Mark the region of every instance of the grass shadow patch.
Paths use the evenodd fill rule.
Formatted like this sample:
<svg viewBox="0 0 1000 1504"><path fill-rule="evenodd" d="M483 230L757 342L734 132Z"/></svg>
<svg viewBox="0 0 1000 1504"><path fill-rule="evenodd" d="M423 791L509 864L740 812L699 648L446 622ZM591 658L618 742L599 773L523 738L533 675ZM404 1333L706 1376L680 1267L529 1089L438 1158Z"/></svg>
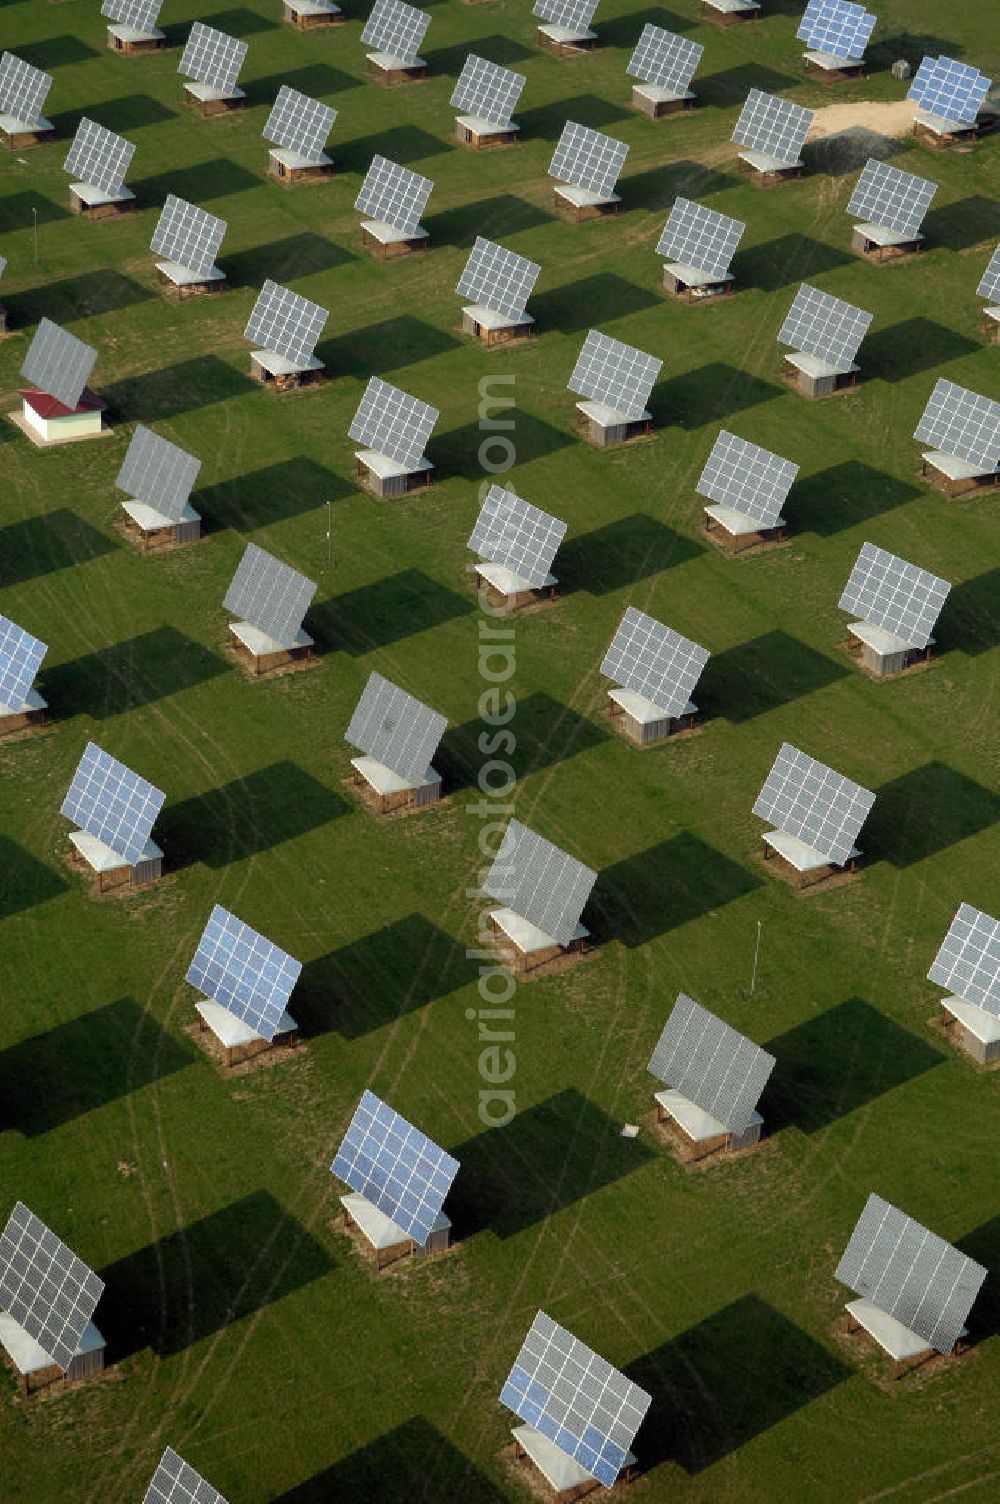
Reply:
<svg viewBox="0 0 1000 1504"><path fill-rule="evenodd" d="M101 125L120 134L150 126L160 125L176 117L176 113L148 94L137 93L105 102L98 107ZM51 117L59 137L67 139L74 136L82 118L90 114L87 109L75 109Z"/></svg>
<svg viewBox="0 0 1000 1504"><path fill-rule="evenodd" d="M421 54L427 62L429 76L444 75L453 79L458 77L470 52L500 66L509 67L526 61L538 55L533 49L528 49L508 35L495 33L477 38L473 46L466 42L430 50L424 50Z"/></svg>
<svg viewBox="0 0 1000 1504"><path fill-rule="evenodd" d="M609 125L626 117L630 112L623 107L593 94L587 92L524 110L518 109L514 114L524 136L556 141L568 120L594 129L603 130Z"/></svg>
<svg viewBox="0 0 1000 1504"><path fill-rule="evenodd" d="M706 716L720 716L734 724L741 724L823 689L847 676L849 668L780 630L773 630L714 655L709 659L698 685L697 696Z"/></svg>
<svg viewBox="0 0 1000 1504"><path fill-rule="evenodd" d="M151 704L197 686L229 671L228 666L220 657L170 626L163 626L46 670L44 678L45 691L61 720L82 713L100 721Z"/></svg>
<svg viewBox="0 0 1000 1504"><path fill-rule="evenodd" d="M243 38L277 28L277 22L263 16L257 11L244 6L228 7L212 15L203 17L204 24L239 38Z"/></svg>
<svg viewBox="0 0 1000 1504"><path fill-rule="evenodd" d="M1000 566L956 585L949 594L939 623L935 630L938 653L957 649L973 657L1000 644Z"/></svg>
<svg viewBox="0 0 1000 1504"><path fill-rule="evenodd" d="M112 412L133 421L146 423L197 410L259 390L259 385L211 352L158 369L133 375L100 390Z"/></svg>
<svg viewBox="0 0 1000 1504"><path fill-rule="evenodd" d="M487 1480L451 1442L420 1415L409 1420L275 1498L274 1504L330 1504L334 1500L378 1500L378 1504L415 1504L415 1499L457 1499L463 1504L503 1504L508 1496ZM419 1480L419 1489L415 1493L414 1480Z"/></svg>
<svg viewBox="0 0 1000 1504"><path fill-rule="evenodd" d="M437 214L425 217L424 222L433 243L462 247L472 245L478 236L495 240L537 228L550 222L554 215L512 194L503 193L469 204L459 205Z"/></svg>
<svg viewBox="0 0 1000 1504"><path fill-rule="evenodd" d="M882 858L902 869L928 858L994 827L1000 819L1000 795L939 761L932 761L876 789L876 801L866 822L865 835L872 856Z"/></svg>
<svg viewBox="0 0 1000 1504"><path fill-rule="evenodd" d="M451 144L416 126L397 125L372 135L357 138L337 144L336 161L343 170L366 174L374 156L380 155L400 165L408 166L415 162L434 157L451 150Z"/></svg>
<svg viewBox="0 0 1000 1504"><path fill-rule="evenodd" d="M626 588L633 583L691 560L705 551L703 546L647 514L636 513L603 526L588 533L568 538L561 546L556 561L561 593L566 594L579 590L598 596Z"/></svg>
<svg viewBox="0 0 1000 1504"><path fill-rule="evenodd" d="M682 33L699 24L690 18L683 17L664 7L655 5L624 15L599 22L600 48L623 48L633 50L645 25L652 24L672 33Z"/></svg>
<svg viewBox="0 0 1000 1504"><path fill-rule="evenodd" d="M285 284L345 265L357 259L353 252L313 232L304 231L283 239L230 254L224 258L224 267L230 287L248 286L259 288L267 278Z"/></svg>
<svg viewBox="0 0 1000 1504"><path fill-rule="evenodd" d="M538 691L517 701L516 712L510 725L518 744L508 758L518 781L541 769L563 762L608 740L608 733L543 691ZM475 785L481 768L486 759L478 750L478 739L484 728L483 720L476 719L445 733L434 762L449 789L466 788Z"/></svg>
<svg viewBox="0 0 1000 1504"><path fill-rule="evenodd" d="M0 196L0 232L7 233L33 228L33 212L36 216L39 227L53 223L69 218L70 210L32 190L24 190L19 192Z"/></svg>
<svg viewBox="0 0 1000 1504"><path fill-rule="evenodd" d="M250 107L264 105L270 108L281 86L285 84L312 98L323 99L360 86L361 79L323 62L315 62L295 69L254 79L245 80L243 84Z"/></svg>
<svg viewBox="0 0 1000 1504"><path fill-rule="evenodd" d="M416 569L408 569L329 599L309 609L310 628L319 643L328 649L345 651L351 656L360 656L453 621L474 611L474 603Z"/></svg>
<svg viewBox="0 0 1000 1504"><path fill-rule="evenodd" d="M39 322L43 315L62 325L69 325L79 320L121 311L152 299L155 294L126 275L109 268L104 268L59 281L41 285L34 289L18 293L13 301L20 325Z"/></svg>
<svg viewBox="0 0 1000 1504"><path fill-rule="evenodd" d="M199 510L203 510L208 528L229 528L239 532L249 532L324 505L327 501L336 502L351 494L351 489L339 476L308 458L300 456L274 464L197 491L193 499Z"/></svg>
<svg viewBox="0 0 1000 1504"><path fill-rule="evenodd" d="M351 811L351 806L342 795L328 788L293 763L285 759L176 804L167 804L158 822L158 840L166 850L171 870L201 862L216 870L265 852L322 828Z"/></svg>
<svg viewBox="0 0 1000 1504"><path fill-rule="evenodd" d="M863 344L859 359L867 376L889 382L895 382L959 359L977 350L981 347L954 330L921 315L916 315L868 335Z"/></svg>
<svg viewBox="0 0 1000 1504"><path fill-rule="evenodd" d="M199 205L259 186L259 179L228 158L218 157L189 166L136 181L131 185L140 203L160 205L170 193Z"/></svg>
<svg viewBox="0 0 1000 1504"><path fill-rule="evenodd" d="M755 61L695 78L695 89L700 103L719 109L726 109L743 104L750 90L754 88L770 94L780 94L799 86L800 80Z"/></svg>
<svg viewBox="0 0 1000 1504"><path fill-rule="evenodd" d="M373 375L383 375L433 358L457 347L459 343L457 339L411 315L404 314L338 336L320 343L316 352L336 377L351 375L366 380Z"/></svg>
<svg viewBox="0 0 1000 1504"><path fill-rule="evenodd" d="M657 384L649 406L660 423L692 431L713 423L726 420L737 414L776 399L784 394L784 388L723 362L715 361Z"/></svg>
<svg viewBox="0 0 1000 1504"><path fill-rule="evenodd" d="M969 1325L974 1336L991 1336L1000 1333L1000 1216L995 1216L958 1240L955 1245L961 1252L986 1267L987 1276L970 1314Z"/></svg>
<svg viewBox="0 0 1000 1504"><path fill-rule="evenodd" d="M642 312L662 301L647 289L642 288L613 272L602 272L532 296L531 310L540 328L569 333L591 328L595 310L599 309L602 329L614 320Z"/></svg>
<svg viewBox="0 0 1000 1504"><path fill-rule="evenodd" d="M28 518L0 527L0 576L7 587L90 561L111 552L117 545L69 509L60 508L52 512Z"/></svg>
<svg viewBox="0 0 1000 1504"><path fill-rule="evenodd" d="M931 209L924 218L923 229L928 246L942 245L952 250L959 251L997 240L1000 235L1000 201L980 194L975 194Z"/></svg>
<svg viewBox="0 0 1000 1504"><path fill-rule="evenodd" d="M10 838L0 834L0 872L3 876L0 885L0 919L24 912L59 896L67 890L69 885L62 877Z"/></svg>
<svg viewBox="0 0 1000 1504"><path fill-rule="evenodd" d="M444 477L456 475L469 480L481 480L483 467L480 457L480 446L489 452L490 461L496 461L506 444L501 435L496 435L492 451L489 439L484 440L482 428L478 420L431 439L427 452ZM519 407L516 420L516 449L518 463L522 465L557 452L577 441L576 436ZM509 399L503 396L497 400L505 402Z"/></svg>
<svg viewBox="0 0 1000 1504"><path fill-rule="evenodd" d="M789 502L796 532L811 532L821 537L827 537L869 521L908 503L922 494L918 487L857 460L847 460L797 480Z"/></svg>
<svg viewBox="0 0 1000 1504"><path fill-rule="evenodd" d="M25 62L38 69L49 71L84 62L97 57L98 53L78 36L69 33L33 42L22 42L16 48L16 55Z"/></svg>
<svg viewBox="0 0 1000 1504"><path fill-rule="evenodd" d="M836 269L852 259L847 253L799 232L793 232L735 254L734 272L741 286L754 287L770 292L807 280Z"/></svg>
<svg viewBox="0 0 1000 1504"><path fill-rule="evenodd" d="M601 871L590 906L598 939L618 940L630 949L641 946L682 925L708 915L762 887L763 880L686 830Z"/></svg>

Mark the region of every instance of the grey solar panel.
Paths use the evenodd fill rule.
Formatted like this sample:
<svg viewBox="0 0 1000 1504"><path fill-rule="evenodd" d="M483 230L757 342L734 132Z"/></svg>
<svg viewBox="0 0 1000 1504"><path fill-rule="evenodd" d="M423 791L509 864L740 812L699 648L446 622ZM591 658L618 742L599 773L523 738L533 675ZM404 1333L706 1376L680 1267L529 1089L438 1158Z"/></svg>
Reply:
<svg viewBox="0 0 1000 1504"><path fill-rule="evenodd" d="M597 6L597 0L535 0L532 13L535 17L564 27L574 31L584 31L588 30Z"/></svg>
<svg viewBox="0 0 1000 1504"><path fill-rule="evenodd" d="M748 149L755 149L786 163L797 162L812 120L814 112L785 99L751 88L732 135L732 140Z"/></svg>
<svg viewBox="0 0 1000 1504"><path fill-rule="evenodd" d="M10 711L20 711L24 706L39 668L48 650L46 645L4 616L0 614L0 706Z"/></svg>
<svg viewBox="0 0 1000 1504"><path fill-rule="evenodd" d="M168 194L150 244L151 250L197 274L207 274L212 270L226 229L225 221L172 194Z"/></svg>
<svg viewBox="0 0 1000 1504"><path fill-rule="evenodd" d="M496 124L509 124L526 81L524 76L473 54L468 54L451 98L452 106L469 111L478 118Z"/></svg>
<svg viewBox="0 0 1000 1504"><path fill-rule="evenodd" d="M105 1287L99 1277L27 1207L18 1200L0 1237L0 1308L12 1318L64 1372L70 1367Z"/></svg>
<svg viewBox="0 0 1000 1504"><path fill-rule="evenodd" d="M342 1143L331 1165L331 1171L378 1209L421 1247L425 1245L460 1166L458 1162L368 1089L363 1094Z"/></svg>
<svg viewBox="0 0 1000 1504"><path fill-rule="evenodd" d="M839 59L861 60L878 18L858 4L850 3L846 0L809 0L796 35L811 47Z"/></svg>
<svg viewBox="0 0 1000 1504"><path fill-rule="evenodd" d="M862 547L838 604L840 609L854 613L863 620L884 628L912 647L923 648L931 642L934 627L951 587L948 582L866 541Z"/></svg>
<svg viewBox="0 0 1000 1504"><path fill-rule="evenodd" d="M848 861L865 820L875 800L874 794L787 743L783 743L753 808L754 814L768 821L779 830L804 842L831 863L843 865Z"/></svg>
<svg viewBox="0 0 1000 1504"><path fill-rule="evenodd" d="M141 32L152 32L155 28L163 0L104 0L101 9L102 16L112 21L129 25Z"/></svg>
<svg viewBox="0 0 1000 1504"><path fill-rule="evenodd" d="M226 1504L224 1497L172 1449L167 1447L144 1497L143 1504Z"/></svg>
<svg viewBox="0 0 1000 1504"><path fill-rule="evenodd" d="M835 1278L925 1340L928 1346L945 1355L953 1350L987 1272L985 1268L875 1194L870 1195L836 1271Z"/></svg>
<svg viewBox="0 0 1000 1504"><path fill-rule="evenodd" d="M484 560L508 569L534 589L541 588L545 583L559 546L567 530L566 523L528 503L512 492L493 483L488 492L467 545Z"/></svg>
<svg viewBox="0 0 1000 1504"><path fill-rule="evenodd" d="M564 947L571 942L581 915L597 878L597 873L512 818L483 886L484 893L505 905Z"/></svg>
<svg viewBox="0 0 1000 1504"><path fill-rule="evenodd" d="M687 91L704 51L703 45L682 37L651 23L646 23L626 69L626 74L662 89L682 95Z"/></svg>
<svg viewBox="0 0 1000 1504"><path fill-rule="evenodd" d="M288 1002L302 968L300 963L223 907L214 905L185 978L209 998L243 1021L261 1037L270 1041L278 1031Z"/></svg>
<svg viewBox="0 0 1000 1504"><path fill-rule="evenodd" d="M177 71L187 77L224 92L231 92L236 86L237 79L248 50L248 44L200 21L195 21L192 26Z"/></svg>
<svg viewBox="0 0 1000 1504"><path fill-rule="evenodd" d="M1000 467L1000 404L940 377L936 383L923 415L914 433L914 439L931 444L937 449L983 467L984 473Z"/></svg>
<svg viewBox="0 0 1000 1504"><path fill-rule="evenodd" d="M400 0L377 0L360 37L363 44L408 63L415 63L431 18L421 10Z"/></svg>
<svg viewBox="0 0 1000 1504"><path fill-rule="evenodd" d="M39 389L52 397L69 409L75 409L83 394L97 357L97 351L43 316L21 367L21 375Z"/></svg>
<svg viewBox="0 0 1000 1504"><path fill-rule="evenodd" d="M131 865L138 863L142 857L156 820L165 800L165 794L93 743L89 741L78 765L60 812Z"/></svg>
<svg viewBox="0 0 1000 1504"><path fill-rule="evenodd" d="M948 989L956 996L1000 1017L1000 920L963 902L958 909L928 973L929 979Z"/></svg>
<svg viewBox="0 0 1000 1504"><path fill-rule="evenodd" d="M539 1310L500 1393L500 1401L608 1488L612 1488L625 1464L640 1425L650 1405L652 1397L544 1313Z"/></svg>
<svg viewBox="0 0 1000 1504"><path fill-rule="evenodd" d="M263 138L271 143L295 152L311 161L319 161L323 156L326 143L337 117L337 110L285 84L280 87L273 106L262 132Z"/></svg>
<svg viewBox="0 0 1000 1504"><path fill-rule="evenodd" d="M682 715L710 655L705 649L634 607L628 606L599 671L611 681L646 697L666 716L675 717Z"/></svg>
<svg viewBox="0 0 1000 1504"><path fill-rule="evenodd" d="M224 598L224 607L278 643L285 645L293 644L317 586L302 574L253 543L249 542Z"/></svg>
<svg viewBox="0 0 1000 1504"><path fill-rule="evenodd" d="M374 376L368 383L349 430L350 437L376 452L409 467L416 467L422 459L425 447L439 415L438 410Z"/></svg>
<svg viewBox="0 0 1000 1504"><path fill-rule="evenodd" d="M604 404L631 419L642 417L662 364L661 360L592 329L587 336L567 385L571 392Z"/></svg>
<svg viewBox="0 0 1000 1504"><path fill-rule="evenodd" d="M414 787L423 784L447 724L447 719L376 672L371 672L345 734L345 740L364 754L373 758Z"/></svg>
<svg viewBox="0 0 1000 1504"><path fill-rule="evenodd" d="M201 461L144 426L138 424L116 480L116 487L127 495L152 507L163 516L178 522L186 510L191 492L201 469Z"/></svg>
<svg viewBox="0 0 1000 1504"><path fill-rule="evenodd" d="M525 318L525 305L534 288L540 269L538 264L483 237L477 237L456 289L458 293L515 322Z"/></svg>
<svg viewBox="0 0 1000 1504"><path fill-rule="evenodd" d="M977 288L977 294L982 297L993 299L1000 297L1000 244L994 251L989 263Z"/></svg>
<svg viewBox="0 0 1000 1504"><path fill-rule="evenodd" d="M865 222L879 225L911 238L917 235L926 212L938 188L936 183L872 158L865 165L847 207L847 213L862 218Z"/></svg>
<svg viewBox="0 0 1000 1504"><path fill-rule="evenodd" d="M975 123L993 82L974 67L943 56L935 58L924 56L910 85L907 97L918 103L923 110L953 124L970 125Z"/></svg>
<svg viewBox="0 0 1000 1504"><path fill-rule="evenodd" d="M776 524L799 469L798 465L722 429L717 439L696 487L699 495L726 506L766 527Z"/></svg>
<svg viewBox="0 0 1000 1504"><path fill-rule="evenodd" d="M680 196L675 201L657 246L657 253L710 274L723 277L729 274L731 261L745 229L745 223Z"/></svg>
<svg viewBox="0 0 1000 1504"><path fill-rule="evenodd" d="M52 83L52 76L36 68L13 53L5 51L0 57L0 114L7 114L22 122L29 124L41 119L47 96Z"/></svg>
<svg viewBox="0 0 1000 1504"><path fill-rule="evenodd" d="M300 365L307 365L313 357L316 345L328 318L328 310L271 280L266 280L258 297L245 330L247 339Z"/></svg>
<svg viewBox="0 0 1000 1504"><path fill-rule="evenodd" d="M830 364L851 366L874 315L803 282L798 290L778 336L778 342L792 346L795 350L809 353Z"/></svg>
<svg viewBox="0 0 1000 1504"><path fill-rule="evenodd" d="M134 145L112 131L85 117L80 122L73 142L64 164L64 170L83 183L97 187L108 195L121 194L125 176L135 151Z"/></svg>
<svg viewBox="0 0 1000 1504"><path fill-rule="evenodd" d="M628 152L627 144L573 121L566 121L548 169L548 175L562 182L606 196L613 194L616 182Z"/></svg>
<svg viewBox="0 0 1000 1504"><path fill-rule="evenodd" d="M375 221L385 223L405 233L414 234L419 230L421 216L433 187L430 180L377 154L371 163L354 206Z"/></svg>
<svg viewBox="0 0 1000 1504"><path fill-rule="evenodd" d="M749 1127L761 1095L775 1065L775 1058L685 994L680 992L647 1067L652 1075L725 1125L731 1133L741 1134Z"/></svg>

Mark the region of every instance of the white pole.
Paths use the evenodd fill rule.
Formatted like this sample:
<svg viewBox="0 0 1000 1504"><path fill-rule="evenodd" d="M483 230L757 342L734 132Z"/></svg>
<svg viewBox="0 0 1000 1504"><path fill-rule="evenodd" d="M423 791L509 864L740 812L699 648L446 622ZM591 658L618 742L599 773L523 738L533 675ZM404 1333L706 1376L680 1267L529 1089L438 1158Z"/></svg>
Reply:
<svg viewBox="0 0 1000 1504"><path fill-rule="evenodd" d="M32 206L33 222L33 245L34 265L38 266L38 261L37 208Z"/></svg>
<svg viewBox="0 0 1000 1504"><path fill-rule="evenodd" d="M328 499L327 504L327 567L329 570L332 566L332 501Z"/></svg>
<svg viewBox="0 0 1000 1504"><path fill-rule="evenodd" d="M762 923L758 919L756 930L756 939L753 966L750 992L753 996L755 991L758 962L760 947Z"/></svg>

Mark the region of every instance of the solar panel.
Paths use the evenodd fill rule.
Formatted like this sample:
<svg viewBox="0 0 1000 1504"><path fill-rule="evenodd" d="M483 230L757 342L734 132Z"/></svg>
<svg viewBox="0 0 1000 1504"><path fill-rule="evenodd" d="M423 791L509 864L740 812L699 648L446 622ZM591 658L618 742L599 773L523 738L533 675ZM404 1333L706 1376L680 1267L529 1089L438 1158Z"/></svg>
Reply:
<svg viewBox="0 0 1000 1504"><path fill-rule="evenodd" d="M337 110L285 84L280 87L273 106L262 132L264 140L294 152L312 161L319 161L323 155L327 140L337 117Z"/></svg>
<svg viewBox="0 0 1000 1504"><path fill-rule="evenodd" d="M597 0L536 0L532 13L535 17L574 31L583 31L588 30L597 6Z"/></svg>
<svg viewBox="0 0 1000 1504"><path fill-rule="evenodd" d="M174 1451L167 1447L144 1497L143 1504L226 1504L224 1497Z"/></svg>
<svg viewBox="0 0 1000 1504"><path fill-rule="evenodd" d="M155 29L162 0L104 0L101 9L102 16L112 21L129 25L140 31L149 32Z"/></svg>
<svg viewBox="0 0 1000 1504"><path fill-rule="evenodd" d="M1000 298L1000 244L994 251L977 289L978 296L986 298ZM2 273L2 266L0 266L0 273Z"/></svg>
<svg viewBox="0 0 1000 1504"><path fill-rule="evenodd" d="M59 812L133 866L140 861L157 817L165 801L165 794L93 743L88 742Z"/></svg>
<svg viewBox="0 0 1000 1504"><path fill-rule="evenodd" d="M345 741L388 768L413 787L423 783L447 724L447 719L376 672L371 672L345 734Z"/></svg>
<svg viewBox="0 0 1000 1504"><path fill-rule="evenodd" d="M439 415L438 410L374 376L369 381L349 430L349 437L409 468L417 466L422 458L427 441Z"/></svg>
<svg viewBox="0 0 1000 1504"><path fill-rule="evenodd" d="M914 436L917 440L930 443L937 449L983 466L984 472L1000 466L1000 402L994 401L941 378L937 381Z"/></svg>
<svg viewBox="0 0 1000 1504"><path fill-rule="evenodd" d="M328 311L320 305L268 279L258 297L245 330L247 339L300 365L307 365L313 357L316 345L328 318Z"/></svg>
<svg viewBox="0 0 1000 1504"><path fill-rule="evenodd" d="M473 54L468 54L451 98L452 106L469 111L479 118L495 124L506 124L510 121L526 81L524 76Z"/></svg>
<svg viewBox="0 0 1000 1504"><path fill-rule="evenodd" d="M8 114L20 121L29 123L40 119L52 81L52 76L27 63L13 53L6 51L0 56L0 114Z"/></svg>
<svg viewBox="0 0 1000 1504"><path fill-rule="evenodd" d="M42 661L48 649L46 645L4 616L0 614L0 705L18 712L24 705Z"/></svg>
<svg viewBox="0 0 1000 1504"><path fill-rule="evenodd" d="M866 541L862 547L839 602L839 608L854 613L865 621L882 627L913 647L925 647L931 642L934 627L951 587L948 582Z"/></svg>
<svg viewBox="0 0 1000 1504"><path fill-rule="evenodd" d="M507 906L563 946L570 944L598 874L513 818L509 823L499 849L483 885L484 893Z"/></svg>
<svg viewBox="0 0 1000 1504"><path fill-rule="evenodd" d="M402 0L377 0L360 37L363 44L405 62L412 63L418 59L420 47L430 22L430 17L417 7L407 4Z"/></svg>
<svg viewBox="0 0 1000 1504"><path fill-rule="evenodd" d="M317 586L302 574L253 543L249 542L224 598L224 607L278 643L287 644L294 642Z"/></svg>
<svg viewBox="0 0 1000 1504"><path fill-rule="evenodd" d="M355 203L356 208L376 221L388 224L402 232L413 234L420 228L420 218L433 187L430 180L377 154L371 163Z"/></svg>
<svg viewBox="0 0 1000 1504"><path fill-rule="evenodd" d="M806 352L834 365L851 365L874 315L803 282L799 288L777 338L779 343L790 345L797 351Z"/></svg>
<svg viewBox="0 0 1000 1504"><path fill-rule="evenodd" d="M836 1279L917 1334L938 1352L947 1355L957 1343L974 1301L987 1273L986 1269L873 1192L859 1218L835 1274Z"/></svg>
<svg viewBox="0 0 1000 1504"><path fill-rule="evenodd" d="M271 1041L277 1032L286 1007L302 968L300 963L221 906L214 905L185 978L209 998L243 1021L264 1039Z"/></svg>
<svg viewBox="0 0 1000 1504"><path fill-rule="evenodd" d="M36 1216L18 1200L0 1237L0 1308L13 1318L64 1372L69 1368L105 1287L101 1279Z"/></svg>
<svg viewBox="0 0 1000 1504"><path fill-rule="evenodd" d="M962 903L956 913L928 974L929 979L948 989L957 996L996 1015L1000 1015L1000 921L966 903Z"/></svg>
<svg viewBox="0 0 1000 1504"><path fill-rule="evenodd" d="M70 409L74 409L80 401L97 358L97 351L44 316L40 321L21 368L21 376Z"/></svg>
<svg viewBox="0 0 1000 1504"><path fill-rule="evenodd" d="M837 58L854 60L862 58L878 18L858 4L849 3L845 0L810 0L796 34L812 48Z"/></svg>
<svg viewBox="0 0 1000 1504"><path fill-rule="evenodd" d="M729 1131L738 1135L749 1127L761 1095L775 1065L775 1058L685 994L680 992L647 1067L653 1076L723 1123Z"/></svg>
<svg viewBox="0 0 1000 1504"><path fill-rule="evenodd" d="M798 465L722 429L717 439L696 487L699 495L726 506L766 527L776 524L799 469Z"/></svg>
<svg viewBox="0 0 1000 1504"><path fill-rule="evenodd" d="M525 305L534 288L540 269L538 264L483 237L477 237L456 290L460 294L513 321L522 321L525 316Z"/></svg>
<svg viewBox="0 0 1000 1504"><path fill-rule="evenodd" d="M703 45L686 39L651 23L646 23L626 69L626 74L665 90L682 95L687 91L704 51Z"/></svg>
<svg viewBox="0 0 1000 1504"><path fill-rule="evenodd" d="M149 505L162 515L176 522L182 518L201 468L201 461L143 425L137 425L116 481L117 488L126 494Z"/></svg>
<svg viewBox="0 0 1000 1504"><path fill-rule="evenodd" d="M177 71L187 77L224 92L230 92L235 88L240 69L248 51L248 44L200 21L195 21L192 26Z"/></svg>
<svg viewBox="0 0 1000 1504"><path fill-rule="evenodd" d="M753 814L769 821L778 829L801 840L833 864L842 865L847 862L866 818L875 800L874 794L787 743L783 743L753 808Z"/></svg>
<svg viewBox="0 0 1000 1504"><path fill-rule="evenodd" d="M488 491L467 546L486 561L509 569L533 588L540 588L544 585L559 546L567 530L567 523L528 503L512 492L494 483Z"/></svg>
<svg viewBox="0 0 1000 1504"><path fill-rule="evenodd" d="M625 1464L640 1425L650 1405L652 1397L543 1312L538 1312L500 1394L500 1401L608 1488L612 1488Z"/></svg>
<svg viewBox="0 0 1000 1504"><path fill-rule="evenodd" d="M599 671L611 681L646 697L665 715L675 717L682 714L710 655L708 651L636 608L628 606Z"/></svg>
<svg viewBox="0 0 1000 1504"><path fill-rule="evenodd" d="M64 164L64 170L86 184L96 186L109 195L121 194L126 173L135 151L135 146L116 133L85 117L80 122L71 147Z"/></svg>
<svg viewBox="0 0 1000 1504"><path fill-rule="evenodd" d="M424 1247L460 1166L458 1162L373 1093L365 1089L343 1141L331 1165L331 1172L376 1207L420 1246Z"/></svg>
<svg viewBox="0 0 1000 1504"><path fill-rule="evenodd" d="M212 270L226 229L225 221L172 194L168 194L150 244L152 251L178 263L195 274L207 274Z"/></svg>
<svg viewBox="0 0 1000 1504"><path fill-rule="evenodd" d="M919 66L908 91L907 98L914 100L923 110L950 122L961 124L974 124L993 82L974 67L943 56L936 58L925 56Z"/></svg>
<svg viewBox="0 0 1000 1504"><path fill-rule="evenodd" d="M560 181L607 196L612 194L628 152L627 144L573 121L566 121L548 169L548 175Z"/></svg>
<svg viewBox="0 0 1000 1504"><path fill-rule="evenodd" d="M732 140L748 149L756 149L782 162L793 163L799 160L801 150L815 113L790 101L752 88L748 95L732 135Z"/></svg>
<svg viewBox="0 0 1000 1504"><path fill-rule="evenodd" d="M576 394L599 402L630 418L640 418L646 410L646 406L663 361L592 329L587 335L573 372L567 384L569 390Z"/></svg>
<svg viewBox="0 0 1000 1504"><path fill-rule="evenodd" d="M867 222L886 227L904 236L915 237L938 187L935 183L873 158L867 161L845 211Z"/></svg>
<svg viewBox="0 0 1000 1504"><path fill-rule="evenodd" d="M745 223L680 196L675 201L656 248L658 254L672 258L686 265L720 277L728 275L731 261L745 229Z"/></svg>

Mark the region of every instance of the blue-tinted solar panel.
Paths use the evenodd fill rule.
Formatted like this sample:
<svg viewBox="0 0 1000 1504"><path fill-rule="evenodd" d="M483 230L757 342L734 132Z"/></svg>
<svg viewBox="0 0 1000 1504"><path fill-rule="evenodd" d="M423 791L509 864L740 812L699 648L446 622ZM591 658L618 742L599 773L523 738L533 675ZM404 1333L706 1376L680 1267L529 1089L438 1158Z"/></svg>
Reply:
<svg viewBox="0 0 1000 1504"><path fill-rule="evenodd" d="M0 614L0 706L12 711L19 711L23 708L39 667L47 651L48 646Z"/></svg>
<svg viewBox="0 0 1000 1504"><path fill-rule="evenodd" d="M907 97L913 100L926 112L957 124L973 124L991 86L991 80L972 67L946 57L924 57L911 84Z"/></svg>
<svg viewBox="0 0 1000 1504"><path fill-rule="evenodd" d="M861 59L877 20L875 15L865 10L863 6L843 0L810 0L796 35L814 49L842 59Z"/></svg>
<svg viewBox="0 0 1000 1504"><path fill-rule="evenodd" d="M458 1162L371 1092L366 1089L330 1170L376 1207L420 1246L425 1244L460 1166Z"/></svg>
<svg viewBox="0 0 1000 1504"><path fill-rule="evenodd" d="M221 906L216 905L213 909L185 979L251 1027L264 1039L273 1039L301 970L300 963Z"/></svg>
<svg viewBox="0 0 1000 1504"><path fill-rule="evenodd" d="M75 821L80 828L101 841L130 865L136 864L141 858L166 795L92 742L87 745L61 809L63 815Z"/></svg>

